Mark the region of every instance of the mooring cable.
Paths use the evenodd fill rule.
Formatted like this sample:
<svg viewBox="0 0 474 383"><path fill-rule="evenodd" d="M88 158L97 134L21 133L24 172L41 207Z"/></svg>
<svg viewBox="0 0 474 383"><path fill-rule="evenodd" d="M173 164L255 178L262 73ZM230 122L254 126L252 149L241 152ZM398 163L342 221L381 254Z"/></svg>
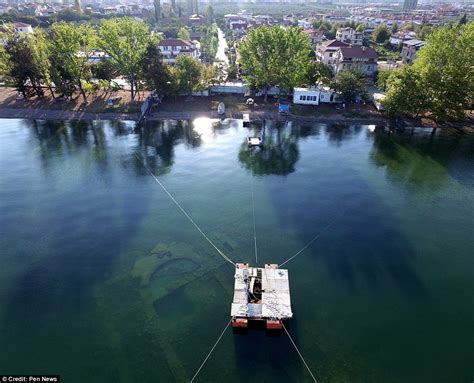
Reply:
<svg viewBox="0 0 474 383"><path fill-rule="evenodd" d="M304 247L292 256L279 265L280 268L282 266L289 262L304 251L325 232L333 225L337 222L337 220L345 213L343 212L334 219L319 232L307 243L306 243Z"/></svg>
<svg viewBox="0 0 474 383"><path fill-rule="evenodd" d="M252 182L251 188L252 196L253 220L254 242L254 246L255 254L256 266L258 262L257 237L256 230L255 204L254 197L254 178L255 177L251 176Z"/></svg>
<svg viewBox="0 0 474 383"><path fill-rule="evenodd" d="M288 331L283 323L284 322L281 322L282 326L289 338L296 351L303 362L305 366L315 383L317 383L317 381L311 370L306 362L298 348L292 338Z"/></svg>
<svg viewBox="0 0 474 383"><path fill-rule="evenodd" d="M202 363L192 378L190 382L192 383L199 373L204 365L207 361L217 345L221 339L225 332L229 326L232 320L231 318L227 324L222 332L214 345L211 349Z"/></svg>
<svg viewBox="0 0 474 383"><path fill-rule="evenodd" d="M209 238L201 229L190 216L173 196L154 174L145 163L141 157L134 153L135 157L141 162L144 167L165 192L181 211L185 216L195 227L202 235L221 256L223 258L228 262L235 266L235 263L220 250Z"/></svg>

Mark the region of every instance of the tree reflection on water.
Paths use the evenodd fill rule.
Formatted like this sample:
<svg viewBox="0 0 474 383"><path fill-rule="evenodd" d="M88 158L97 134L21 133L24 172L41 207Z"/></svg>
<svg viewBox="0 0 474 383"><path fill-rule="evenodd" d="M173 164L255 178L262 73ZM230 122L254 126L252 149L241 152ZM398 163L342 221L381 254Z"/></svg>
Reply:
<svg viewBox="0 0 474 383"><path fill-rule="evenodd" d="M241 164L255 175L276 175L285 176L295 171L295 165L299 158L299 151L297 142L297 138L291 130L291 123L284 126L269 127L266 122L265 142L262 148L249 149L246 140L241 146L238 157Z"/></svg>

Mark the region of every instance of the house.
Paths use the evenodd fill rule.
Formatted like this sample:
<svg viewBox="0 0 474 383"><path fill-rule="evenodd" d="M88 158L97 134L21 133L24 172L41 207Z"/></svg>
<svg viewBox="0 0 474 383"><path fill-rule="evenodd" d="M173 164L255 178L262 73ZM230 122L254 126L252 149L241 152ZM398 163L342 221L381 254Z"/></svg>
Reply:
<svg viewBox="0 0 474 383"><path fill-rule="evenodd" d="M33 33L33 29L31 25L26 23L19 22L15 22L13 25L14 25L14 29L16 33Z"/></svg>
<svg viewBox="0 0 474 383"><path fill-rule="evenodd" d="M325 64L330 65L335 61L335 57L337 52L340 47L349 47L350 44L336 40L327 40L318 45L316 49L316 60Z"/></svg>
<svg viewBox="0 0 474 383"><path fill-rule="evenodd" d="M298 27L299 27L304 30L305 29L307 29L311 28L313 21L311 18L303 18L305 19L300 19L297 21Z"/></svg>
<svg viewBox="0 0 474 383"><path fill-rule="evenodd" d="M335 74L347 70L357 70L367 75L373 75L377 69L377 60L378 56L375 50L369 47L340 47L337 52L334 62L331 65Z"/></svg>
<svg viewBox="0 0 474 383"><path fill-rule="evenodd" d="M363 38L364 36L362 32L357 32L352 28L348 27L346 28L341 28L337 29L336 36L336 40L350 44L354 46L362 46Z"/></svg>
<svg viewBox="0 0 474 383"><path fill-rule="evenodd" d="M303 32L308 38L313 47L314 48L326 39L322 31L321 31L317 29L307 29L309 30L304 30Z"/></svg>
<svg viewBox="0 0 474 383"><path fill-rule="evenodd" d="M401 45L404 41L410 40L415 38L416 34L415 32L408 32L400 31L391 35L389 40L391 45L396 47Z"/></svg>
<svg viewBox="0 0 474 383"><path fill-rule="evenodd" d="M320 91L318 88L294 88L293 97L293 104L310 105L318 105L319 103Z"/></svg>
<svg viewBox="0 0 474 383"><path fill-rule="evenodd" d="M425 44L425 42L420 40L415 39L411 39L411 40L404 41L403 44L401 55L404 62L410 65L412 64L414 59L415 59L417 53Z"/></svg>
<svg viewBox="0 0 474 383"><path fill-rule="evenodd" d="M333 90L327 87L311 87L309 88L294 88L293 97L293 103L303 105L319 105L319 103L339 103L343 101L340 96L336 94Z"/></svg>
<svg viewBox="0 0 474 383"><path fill-rule="evenodd" d="M176 58L181 55L188 55L195 59L199 59L200 55L199 50L200 46L199 42L195 41L190 41L182 39L174 38L170 38L168 39L164 39L159 42L158 46L163 56L163 62L170 64L174 64L176 62Z"/></svg>

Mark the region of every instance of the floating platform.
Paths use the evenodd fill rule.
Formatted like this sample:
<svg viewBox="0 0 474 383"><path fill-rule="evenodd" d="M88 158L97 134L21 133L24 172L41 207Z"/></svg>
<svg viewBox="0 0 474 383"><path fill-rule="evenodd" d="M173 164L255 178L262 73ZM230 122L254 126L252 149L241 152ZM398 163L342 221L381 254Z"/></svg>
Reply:
<svg viewBox="0 0 474 383"><path fill-rule="evenodd" d="M282 329L282 321L292 318L291 304L289 286L288 269L279 269L277 264L265 264L264 268L251 267L245 263L237 263L235 273L234 296L231 308L232 326L235 328L247 328L250 321L265 321L267 329Z"/></svg>

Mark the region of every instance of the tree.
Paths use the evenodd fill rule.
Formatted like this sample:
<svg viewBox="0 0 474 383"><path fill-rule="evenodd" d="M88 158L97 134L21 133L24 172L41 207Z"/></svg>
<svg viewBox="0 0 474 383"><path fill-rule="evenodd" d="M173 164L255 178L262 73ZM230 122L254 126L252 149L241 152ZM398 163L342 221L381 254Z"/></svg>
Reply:
<svg viewBox="0 0 474 383"><path fill-rule="evenodd" d="M92 76L100 80L112 81L117 75L117 71L114 65L110 59L106 58L103 58L98 64L91 66Z"/></svg>
<svg viewBox="0 0 474 383"><path fill-rule="evenodd" d="M396 22L392 25L391 32L393 34L394 34L398 32L399 28L398 29L398 25Z"/></svg>
<svg viewBox="0 0 474 383"><path fill-rule="evenodd" d="M151 37L148 27L143 22L127 17L122 18L115 18L106 20L99 29L100 45L104 51L108 54L120 74L126 78L130 86L131 100L135 100L139 74L142 68L142 65Z"/></svg>
<svg viewBox="0 0 474 383"><path fill-rule="evenodd" d="M91 52L96 45L96 35L94 29L85 23L78 26L63 22L52 24L50 39L50 57L55 77L55 83L62 81L67 82L66 86L60 87L69 97L76 86L80 91L85 102L87 105L87 97L82 85L83 80L88 81L90 77L90 69L88 62Z"/></svg>
<svg viewBox="0 0 474 383"><path fill-rule="evenodd" d="M416 37L421 40L426 40L426 39L433 31L433 27L429 25L423 25L416 33Z"/></svg>
<svg viewBox="0 0 474 383"><path fill-rule="evenodd" d="M184 40L190 40L190 32L188 28L186 27L182 27L178 30L177 37Z"/></svg>
<svg viewBox="0 0 474 383"><path fill-rule="evenodd" d="M175 79L172 74L170 66L163 64L162 55L156 44L150 43L147 48L142 65L141 77L148 89L155 90L159 97L163 97L173 95L175 95L177 86Z"/></svg>
<svg viewBox="0 0 474 383"><path fill-rule="evenodd" d="M332 88L342 97L345 102L354 102L358 96L365 96L366 94L365 78L363 74L357 71L351 70L346 70L348 71L339 72L335 77L332 83Z"/></svg>
<svg viewBox="0 0 474 383"><path fill-rule="evenodd" d="M366 29L366 25L361 23L361 24L358 25L356 29L356 32L362 32Z"/></svg>
<svg viewBox="0 0 474 383"><path fill-rule="evenodd" d="M310 60L311 45L306 37L299 28L292 28L284 29L278 26L262 27L253 29L248 33L247 38L240 44L240 52L241 58L240 62L245 73L245 77L253 89L265 88L265 102L267 99L268 88L278 85L285 90L290 90L294 87L304 83L308 72L308 68Z"/></svg>
<svg viewBox="0 0 474 383"><path fill-rule="evenodd" d="M332 70L330 66L321 62L317 62L313 61L308 66L307 76L306 83L309 85L314 85L320 83L324 85L330 85L331 80L334 76Z"/></svg>
<svg viewBox="0 0 474 383"><path fill-rule="evenodd" d="M175 70L176 82L177 82L179 91L190 94L192 91L197 89L200 83L201 75L201 64L196 60L189 56L185 55L180 55L176 60Z"/></svg>
<svg viewBox="0 0 474 383"><path fill-rule="evenodd" d="M214 10L212 6L212 5L209 4L206 8L206 16L210 22L211 23L215 22L214 21Z"/></svg>
<svg viewBox="0 0 474 383"><path fill-rule="evenodd" d="M82 11L81 7L81 3L80 0L74 0L74 11L80 14Z"/></svg>
<svg viewBox="0 0 474 383"><path fill-rule="evenodd" d="M474 98L474 21L464 25L444 26L436 29L427 37L426 44L418 53L413 65L414 70L419 74L429 100L428 111L435 120L442 121L465 118L464 109L468 108Z"/></svg>
<svg viewBox="0 0 474 383"><path fill-rule="evenodd" d="M373 41L377 43L381 44L388 40L390 36L390 32L388 28L385 24L379 24L374 30L372 36Z"/></svg>
<svg viewBox="0 0 474 383"><path fill-rule="evenodd" d="M467 24L468 22L467 14L465 12L459 21L459 24L462 25Z"/></svg>
<svg viewBox="0 0 474 383"><path fill-rule="evenodd" d="M393 72L393 70L382 70L377 73L377 78L376 83L377 87L383 91L385 91L387 86L387 83L388 79Z"/></svg>
<svg viewBox="0 0 474 383"><path fill-rule="evenodd" d="M19 34L14 32L13 28L9 28L8 32L4 35L4 44L2 44L3 70L5 74L13 83L15 87L25 98L29 96L28 89L30 86L33 90L34 94L39 97L43 97L42 83L47 83L49 86L49 62L47 58L47 49L46 40L43 33L39 30L35 30L33 34Z"/></svg>
<svg viewBox="0 0 474 383"><path fill-rule="evenodd" d="M155 20L155 22L158 22L161 18L161 4L160 0L154 0L153 2L154 6Z"/></svg>
<svg viewBox="0 0 474 383"><path fill-rule="evenodd" d="M390 72L386 81L387 90L385 98L382 102L388 116L394 118L404 114L412 114L417 116L426 109L427 99L427 95L424 88L421 77L413 67L405 66L400 69L396 70Z"/></svg>

